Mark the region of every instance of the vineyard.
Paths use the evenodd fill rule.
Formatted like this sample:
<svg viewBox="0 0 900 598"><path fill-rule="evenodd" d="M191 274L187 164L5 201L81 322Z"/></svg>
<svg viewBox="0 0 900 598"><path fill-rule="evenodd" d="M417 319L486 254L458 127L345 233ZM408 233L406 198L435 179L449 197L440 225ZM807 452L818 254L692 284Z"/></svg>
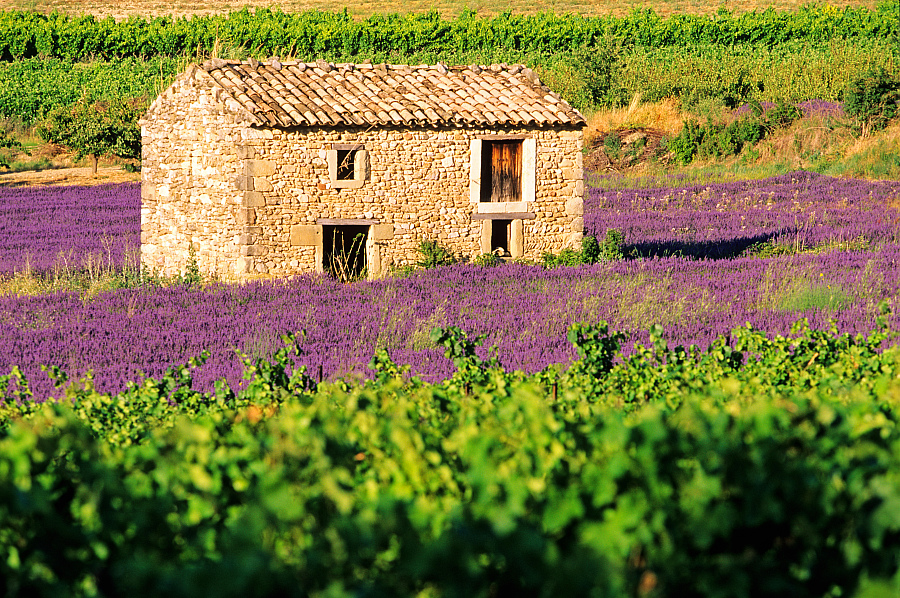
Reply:
<svg viewBox="0 0 900 598"><path fill-rule="evenodd" d="M626 104L639 94L646 102L675 96L691 107L708 97L732 103L752 100L767 101L840 100L849 81L877 65L894 74L897 70L896 42L900 33L900 15L894 2L882 2L875 9L810 5L794 12L758 11L739 13L721 11L714 15L684 14L664 18L647 8L622 16L583 16L547 13L480 17L470 11L450 19L436 13L375 15L359 21L340 11L288 13L264 9L185 18L132 18L122 21L20 11L0 11L0 115L30 126L55 107L73 104L87 88L103 100L140 98L147 103L189 63L213 56L231 58L280 56L313 61L321 58L337 62L447 63L452 64L525 63L538 70L544 80L579 109Z"/></svg>

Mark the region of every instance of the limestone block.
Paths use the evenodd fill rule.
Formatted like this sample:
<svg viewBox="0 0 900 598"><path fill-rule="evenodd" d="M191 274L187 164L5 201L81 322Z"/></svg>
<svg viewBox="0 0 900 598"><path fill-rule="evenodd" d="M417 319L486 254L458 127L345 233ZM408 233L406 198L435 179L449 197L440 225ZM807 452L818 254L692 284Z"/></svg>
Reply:
<svg viewBox="0 0 900 598"><path fill-rule="evenodd" d="M256 152L255 148L252 146L236 146L236 154L238 158L242 160L247 160L255 158Z"/></svg>
<svg viewBox="0 0 900 598"><path fill-rule="evenodd" d="M244 165L245 175L255 177L270 176L274 174L275 172L276 163L271 161L254 159L252 160L247 160Z"/></svg>
<svg viewBox="0 0 900 598"><path fill-rule="evenodd" d="M265 198L262 193L255 191L245 191L243 195L242 204L245 207L251 208L258 207L262 207L266 205Z"/></svg>
<svg viewBox="0 0 900 598"><path fill-rule="evenodd" d="M323 242L323 229L321 225L301 225L297 224L291 226L290 233L290 244L293 246L321 246Z"/></svg>
<svg viewBox="0 0 900 598"><path fill-rule="evenodd" d="M257 226L245 225L243 228L243 232L246 234L250 234L257 235L262 234L263 230L263 226Z"/></svg>
<svg viewBox="0 0 900 598"><path fill-rule="evenodd" d="M583 216L583 199L580 197L572 197L567 200L565 206L565 211L566 215L573 216Z"/></svg>
<svg viewBox="0 0 900 598"><path fill-rule="evenodd" d="M235 179L235 184L238 190L247 191L254 191L254 178L240 175Z"/></svg>
<svg viewBox="0 0 900 598"><path fill-rule="evenodd" d="M574 195L578 197L583 197L584 191L584 185L583 180L577 180L575 184Z"/></svg>
<svg viewBox="0 0 900 598"><path fill-rule="evenodd" d="M238 224L255 224L256 220L256 211L251 208L241 208L237 210L236 219Z"/></svg>
<svg viewBox="0 0 900 598"><path fill-rule="evenodd" d="M373 233L373 237L375 241L383 241L392 240L394 237L394 228L393 224L379 224L372 227Z"/></svg>
<svg viewBox="0 0 900 598"><path fill-rule="evenodd" d="M263 192L272 191L273 187L269 180L265 178L261 177L252 177L253 185L253 190Z"/></svg>
<svg viewBox="0 0 900 598"><path fill-rule="evenodd" d="M248 245L241 247L241 256L252 256L256 257L266 255L266 247L262 245Z"/></svg>
<svg viewBox="0 0 900 598"><path fill-rule="evenodd" d="M570 229L572 232L581 233L583 232L584 222L582 217L576 217L571 221Z"/></svg>
<svg viewBox="0 0 900 598"><path fill-rule="evenodd" d="M516 219L511 222L510 227L510 238L509 247L510 253L513 258L521 258L524 254L524 245L523 222L521 219Z"/></svg>

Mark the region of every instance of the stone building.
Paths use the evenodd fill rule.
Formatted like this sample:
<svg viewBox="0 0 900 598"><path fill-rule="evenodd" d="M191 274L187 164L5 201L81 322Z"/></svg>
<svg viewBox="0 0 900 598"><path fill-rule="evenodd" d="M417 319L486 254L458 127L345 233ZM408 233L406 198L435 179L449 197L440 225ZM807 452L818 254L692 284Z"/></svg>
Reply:
<svg viewBox="0 0 900 598"><path fill-rule="evenodd" d="M492 251L513 258L540 259L542 253L580 244L583 225L582 115L544 85L531 70L520 65L451 67L441 64L429 66L240 61L215 60L189 67L154 101L141 121L143 145L141 231L141 261L165 275L183 271L192 258L203 272L228 280L327 271L379 277L393 266L415 263L421 241L434 241L464 259Z"/></svg>

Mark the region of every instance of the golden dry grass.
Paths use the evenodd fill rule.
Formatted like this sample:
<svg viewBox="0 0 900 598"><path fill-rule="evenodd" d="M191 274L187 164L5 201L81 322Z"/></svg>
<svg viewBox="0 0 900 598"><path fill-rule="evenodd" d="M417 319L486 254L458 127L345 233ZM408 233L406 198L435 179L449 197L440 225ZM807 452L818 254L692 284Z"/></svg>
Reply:
<svg viewBox="0 0 900 598"><path fill-rule="evenodd" d="M588 125L585 130L585 145L591 145L600 136L611 131L624 128L645 129L651 129L662 133L667 136L673 136L678 134L683 126L683 122L687 115L681 111L679 102L675 99L667 99L660 102L642 103L639 95L634 97L628 106L620 108L601 109L587 115Z"/></svg>
<svg viewBox="0 0 900 598"><path fill-rule="evenodd" d="M409 0L401 4L384 0L365 0L361 2L336 3L330 0L245 0L238 2L223 0L152 0L140 1L94 0L0 0L0 10L7 9L34 10L47 13L54 11L70 14L92 14L99 17L112 16L119 20L133 15L148 16L173 15L199 15L228 12L246 7L280 9L288 13L312 9L331 11L341 10L346 6L349 13L357 17L388 13L417 13L435 10L446 16L455 16L468 9L474 10L481 15L493 15L509 10L515 13L533 13L544 11L590 15L612 14L621 16L641 8L651 8L661 15L666 16L678 13L713 14L722 7L737 13L773 8L777 10L795 10L809 0L722 0L713 2L698 0L509 0ZM878 0L827 0L824 4L840 7L851 6L874 8Z"/></svg>

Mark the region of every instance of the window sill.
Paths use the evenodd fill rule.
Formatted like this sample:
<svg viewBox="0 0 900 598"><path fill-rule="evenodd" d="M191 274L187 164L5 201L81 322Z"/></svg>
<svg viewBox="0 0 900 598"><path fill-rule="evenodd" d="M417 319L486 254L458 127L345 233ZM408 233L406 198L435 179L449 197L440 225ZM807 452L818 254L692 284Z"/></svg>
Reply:
<svg viewBox="0 0 900 598"><path fill-rule="evenodd" d="M518 213L527 212L527 201L518 201L516 202L477 202L475 213L482 214L491 214Z"/></svg>

